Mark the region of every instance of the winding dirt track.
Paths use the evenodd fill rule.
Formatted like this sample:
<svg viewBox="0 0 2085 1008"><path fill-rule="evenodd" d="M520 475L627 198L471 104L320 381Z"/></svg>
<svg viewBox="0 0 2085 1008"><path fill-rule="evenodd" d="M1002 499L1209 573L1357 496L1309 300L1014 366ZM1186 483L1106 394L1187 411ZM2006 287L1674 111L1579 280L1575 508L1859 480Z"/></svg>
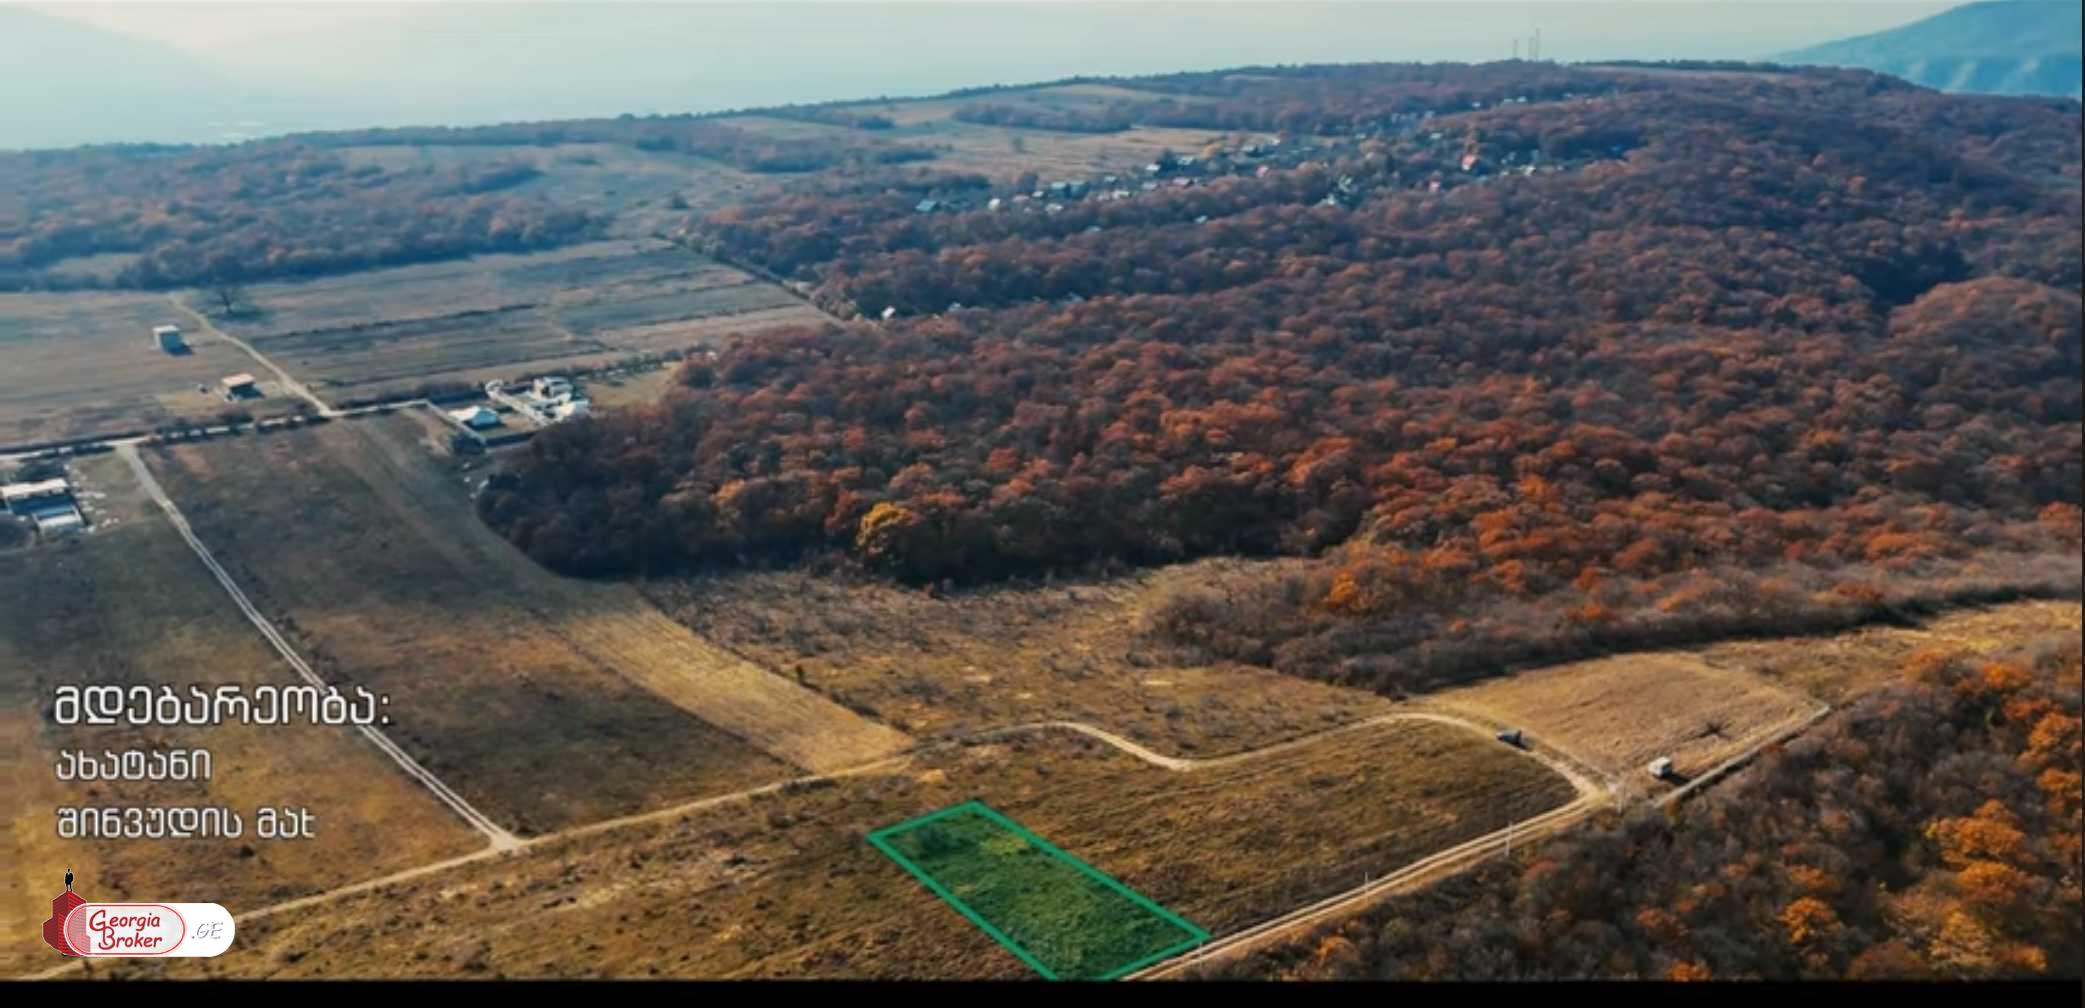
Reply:
<svg viewBox="0 0 2085 1008"><path fill-rule="evenodd" d="M1064 730L1085 736L1149 764L1182 773L1249 762L1338 735L1401 721L1420 721L1451 725L1490 735L1491 728L1469 718L1424 711L1385 714L1230 755L1200 759L1166 756L1100 727L1076 721L1042 721L1005 726L931 741L909 751L828 773L799 777L527 838L341 887L234 915L237 922L247 922L486 860L524 855L532 848L739 802L803 784L871 774L897 767L923 749L993 740L1012 735ZM1533 837L1539 824L1567 825L1608 800L1608 792L1567 759L1523 749L1525 756L1542 762L1570 781L1579 794L1572 802L1509 829L1517 837ZM1507 835L1502 831L1439 853L1380 881L1304 909L1324 914L1328 903L1373 896L1386 882L1468 848ZM1202 947L1212 953L1231 946L1241 936L1268 933L1265 929L1294 926L1293 913ZM77 960L28 978L55 979L81 968ZM1204 951L1200 950L1137 975L1144 976L1189 960L1200 961Z"/></svg>

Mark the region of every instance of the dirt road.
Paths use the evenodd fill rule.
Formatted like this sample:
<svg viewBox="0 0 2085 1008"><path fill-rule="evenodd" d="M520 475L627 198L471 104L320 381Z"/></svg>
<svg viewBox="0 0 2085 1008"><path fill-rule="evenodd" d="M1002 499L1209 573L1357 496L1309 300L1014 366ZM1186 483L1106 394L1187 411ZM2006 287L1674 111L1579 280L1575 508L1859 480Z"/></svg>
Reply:
<svg viewBox="0 0 2085 1008"><path fill-rule="evenodd" d="M828 773L799 777L541 835L235 915L239 922L251 921L494 858L524 856L531 849L634 825L660 821L805 785L880 772L901 766L912 757L904 752ZM1097 726L1075 721L1050 721L1016 724L928 742L914 749L988 741L1016 734L1064 731L1080 734L1155 766L1182 773L1257 760L1334 736L1398 721L1420 721L1447 724L1490 735L1489 727L1468 719L1430 712L1414 711L1388 714L1300 736L1254 750L1201 760L1163 755ZM1606 791L1566 761L1524 750L1527 757L1540 760L1570 781L1579 793L1573 802L1517 825L1517 837L1533 837L1546 823L1560 829L1606 801ZM1438 869L1443 859L1468 853L1466 849L1505 835L1504 831L1432 856L1396 874L1371 884L1365 894L1349 892L1332 899L1347 902L1374 893L1383 883L1423 868ZM49 979L66 975L81 967L74 961L28 978ZM1238 934L1247 935L1293 924L1293 913ZM1321 903L1297 912L1337 912ZM1235 935L1204 948L1214 951L1239 937ZM1172 962L1152 969L1172 969Z"/></svg>
<svg viewBox="0 0 2085 1008"><path fill-rule="evenodd" d="M207 317L191 308L175 295L169 295L168 300L174 307L192 319L199 330L238 348L275 376L284 389L310 403L324 416L336 416L337 411L291 375L248 343L217 328Z"/></svg>
<svg viewBox="0 0 2085 1008"><path fill-rule="evenodd" d="M143 462L134 445L125 444L116 449L135 474L148 496L158 505L193 553L200 559L241 611L300 678L321 690L329 688L281 634L253 605L248 597L193 532L185 518ZM520 844L516 837L473 807L372 725L358 725L356 730L473 827L486 836L492 851L513 849Z"/></svg>

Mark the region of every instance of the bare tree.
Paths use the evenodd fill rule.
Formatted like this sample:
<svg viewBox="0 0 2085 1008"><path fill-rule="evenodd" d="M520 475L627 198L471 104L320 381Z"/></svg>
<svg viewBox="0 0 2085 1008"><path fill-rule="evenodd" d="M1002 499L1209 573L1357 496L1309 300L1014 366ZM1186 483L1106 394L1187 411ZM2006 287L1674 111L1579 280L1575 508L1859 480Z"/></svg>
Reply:
<svg viewBox="0 0 2085 1008"><path fill-rule="evenodd" d="M230 282L218 282L209 287L209 296L217 305L222 316L230 317L243 313L247 305L247 296L243 286Z"/></svg>

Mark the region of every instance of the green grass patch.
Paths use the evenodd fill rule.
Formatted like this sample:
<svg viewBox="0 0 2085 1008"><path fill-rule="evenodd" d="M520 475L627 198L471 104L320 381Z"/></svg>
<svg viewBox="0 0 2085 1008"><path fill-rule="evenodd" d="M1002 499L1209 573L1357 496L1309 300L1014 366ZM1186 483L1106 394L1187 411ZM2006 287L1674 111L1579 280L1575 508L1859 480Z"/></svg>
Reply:
<svg viewBox="0 0 2085 1008"><path fill-rule="evenodd" d="M1045 978L1103 980L1117 978L1205 942L1210 934L1040 837L978 800L972 800L874 831L867 839L961 914Z"/></svg>

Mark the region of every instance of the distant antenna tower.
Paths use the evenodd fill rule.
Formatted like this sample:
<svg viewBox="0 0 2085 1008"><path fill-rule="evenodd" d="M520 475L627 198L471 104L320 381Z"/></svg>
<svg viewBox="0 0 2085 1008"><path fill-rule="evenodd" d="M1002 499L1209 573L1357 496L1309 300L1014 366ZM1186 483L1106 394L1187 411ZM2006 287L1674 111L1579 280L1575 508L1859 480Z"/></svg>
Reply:
<svg viewBox="0 0 2085 1008"><path fill-rule="evenodd" d="M1538 26L1535 30L1530 43L1530 60L1539 60L1540 56L1540 30Z"/></svg>
<svg viewBox="0 0 2085 1008"><path fill-rule="evenodd" d="M1517 62L1520 58L1520 39L1516 38L1513 41L1512 58Z"/></svg>

